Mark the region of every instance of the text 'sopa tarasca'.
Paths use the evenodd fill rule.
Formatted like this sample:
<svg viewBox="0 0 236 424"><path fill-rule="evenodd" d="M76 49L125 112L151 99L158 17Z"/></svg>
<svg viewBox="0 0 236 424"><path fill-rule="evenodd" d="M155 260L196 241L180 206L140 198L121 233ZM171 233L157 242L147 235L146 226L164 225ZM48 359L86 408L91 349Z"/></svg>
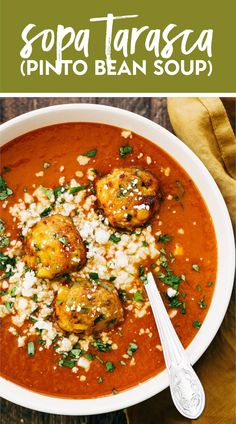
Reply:
<svg viewBox="0 0 236 424"><path fill-rule="evenodd" d="M93 29L76 29L59 24L56 29L45 29L38 31L37 25L30 23L24 28L21 35L24 44L20 52L21 61L20 68L22 76L29 76L36 74L43 76L54 74L67 76L73 74L81 77L89 72L97 76L112 75L126 75L130 76L140 74L147 75L151 73L157 76L166 74L171 76L181 74L186 76L191 75L212 74L212 63L210 59L212 55L213 29L204 29L197 33L191 29L179 30L175 24L171 23L162 30L157 28L153 29L146 25L139 27L116 29L118 23L123 25L128 20L138 18L138 15L116 16L109 14L105 17L91 18L90 22L98 24ZM95 58L94 46L99 47L96 38L96 30L104 34L101 49L101 57ZM73 59L69 59L71 52L73 52Z"/></svg>

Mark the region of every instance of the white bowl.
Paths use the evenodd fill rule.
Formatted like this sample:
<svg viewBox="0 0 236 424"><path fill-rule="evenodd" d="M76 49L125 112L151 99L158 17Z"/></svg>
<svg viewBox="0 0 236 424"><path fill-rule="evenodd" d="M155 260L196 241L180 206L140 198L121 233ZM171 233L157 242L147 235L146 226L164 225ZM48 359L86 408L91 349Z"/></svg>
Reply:
<svg viewBox="0 0 236 424"><path fill-rule="evenodd" d="M220 326L226 312L232 291L235 265L235 254L233 233L231 223L227 209L219 189L208 171L195 154L180 140L165 129L149 120L131 112L111 107L87 104L70 104L48 107L24 114L3 124L0 129L1 145L23 134L41 127L66 122L98 122L129 129L153 142L159 146L177 161L184 168L194 181L206 203L212 218L216 234L218 249L218 264L217 279L214 294L209 310L201 328L186 350L192 364L198 360L210 344ZM51 413L67 415L81 415L98 414L120 409L136 404L145 400L165 389L169 385L167 370L139 385L117 394L88 400L56 398L39 394L23 388L2 378L0 380L0 393L3 398L28 408Z"/></svg>

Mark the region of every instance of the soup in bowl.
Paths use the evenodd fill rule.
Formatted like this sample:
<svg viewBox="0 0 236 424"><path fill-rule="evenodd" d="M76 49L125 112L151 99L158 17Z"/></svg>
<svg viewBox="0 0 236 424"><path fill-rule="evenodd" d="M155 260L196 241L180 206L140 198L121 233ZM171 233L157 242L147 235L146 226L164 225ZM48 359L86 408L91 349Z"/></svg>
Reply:
<svg viewBox="0 0 236 424"><path fill-rule="evenodd" d="M93 414L121 408L141 401L159 392L168 385L161 344L145 290L147 272L152 271L171 320L193 363L200 357L214 336L224 316L232 288L234 261L233 237L229 217L223 200L211 176L196 156L172 134L147 119L122 110L94 105L63 105L32 112L2 125L2 156L1 197L2 208L1 229L1 357L2 395L12 401L35 409L62 414ZM220 230L224 221L224 233Z"/></svg>

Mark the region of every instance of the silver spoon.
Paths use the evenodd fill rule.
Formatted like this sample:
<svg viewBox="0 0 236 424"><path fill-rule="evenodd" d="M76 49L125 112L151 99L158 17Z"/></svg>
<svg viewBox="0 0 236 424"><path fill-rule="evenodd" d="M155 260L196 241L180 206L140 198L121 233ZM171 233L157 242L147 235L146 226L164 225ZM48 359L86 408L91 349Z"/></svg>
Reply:
<svg viewBox="0 0 236 424"><path fill-rule="evenodd" d="M201 383L192 367L185 351L177 335L166 310L160 294L158 290L152 273L150 272L147 276L147 283L145 286L151 306L159 334L163 350L167 370L169 374L170 382L170 388L172 399L178 411L185 417L191 419L197 419L203 412L205 405L205 394Z"/></svg>

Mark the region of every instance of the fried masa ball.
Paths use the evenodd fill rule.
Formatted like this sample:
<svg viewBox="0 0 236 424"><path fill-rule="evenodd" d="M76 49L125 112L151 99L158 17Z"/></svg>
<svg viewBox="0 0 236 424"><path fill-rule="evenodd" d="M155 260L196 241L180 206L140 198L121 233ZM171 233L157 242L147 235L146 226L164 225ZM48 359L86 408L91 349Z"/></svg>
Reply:
<svg viewBox="0 0 236 424"><path fill-rule="evenodd" d="M136 227L141 227L151 218L159 208L161 196L160 194L158 181L154 175L151 172L134 167L132 168L115 168L112 173L108 174L99 180L96 185L97 195L99 205L103 210L110 223L113 227L131 230Z"/></svg>
<svg viewBox="0 0 236 424"><path fill-rule="evenodd" d="M86 335L95 334L112 329L123 320L123 309L116 290L110 282L100 280L99 283L95 284L85 279L79 278L70 288L63 286L59 289L55 304L55 310L59 326L65 331L69 332L82 333Z"/></svg>
<svg viewBox="0 0 236 424"><path fill-rule="evenodd" d="M43 218L37 223L36 223L28 233L25 242L25 250L26 254L24 259L27 265L34 270L39 278L45 278L52 279L55 277L69 272L76 271L84 265L86 261L86 249L79 233L75 227L71 219L59 214Z"/></svg>

